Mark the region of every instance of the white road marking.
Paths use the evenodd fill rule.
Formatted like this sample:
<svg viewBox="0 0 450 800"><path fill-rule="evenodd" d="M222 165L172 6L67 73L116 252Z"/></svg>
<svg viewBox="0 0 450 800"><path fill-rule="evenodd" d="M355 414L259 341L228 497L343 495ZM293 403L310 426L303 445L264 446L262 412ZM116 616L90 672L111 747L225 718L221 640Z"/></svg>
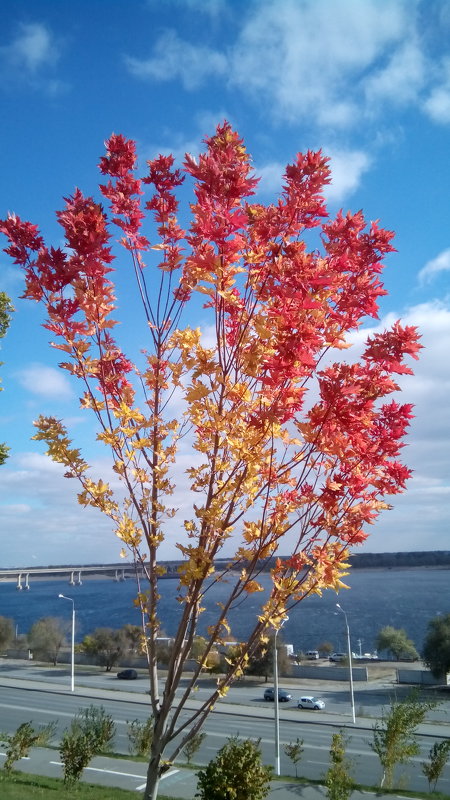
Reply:
<svg viewBox="0 0 450 800"><path fill-rule="evenodd" d="M169 777L179 772L179 769L175 769L168 772L161 776L160 780L162 780L167 777ZM137 787L136 786L136 791L143 791L146 787L146 783L145 783L141 785Z"/></svg>
<svg viewBox="0 0 450 800"><path fill-rule="evenodd" d="M179 772L181 770L177 769L173 769L168 772L164 773L161 777L160 780L162 780L175 774Z"/></svg>
<svg viewBox="0 0 450 800"><path fill-rule="evenodd" d="M142 774L138 775L126 772L121 772L119 771L100 768L88 767L83 768L87 771L92 771L96 772L116 775L141 779L143 778ZM63 766L62 762L49 761L50 765Z"/></svg>
<svg viewBox="0 0 450 800"><path fill-rule="evenodd" d="M21 760L30 760L30 757L28 757L24 756L26 757L21 757L20 761ZM6 757L6 753L0 752L0 756L2 756Z"/></svg>

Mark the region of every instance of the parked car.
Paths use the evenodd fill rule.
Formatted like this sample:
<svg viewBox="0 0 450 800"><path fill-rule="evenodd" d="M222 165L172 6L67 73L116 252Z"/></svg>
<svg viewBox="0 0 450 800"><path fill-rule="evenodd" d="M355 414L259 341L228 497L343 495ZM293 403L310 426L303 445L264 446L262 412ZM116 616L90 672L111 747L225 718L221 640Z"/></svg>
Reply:
<svg viewBox="0 0 450 800"><path fill-rule="evenodd" d="M291 694L286 690L282 689L278 689L278 702L289 702L292 698ZM269 701L274 701L275 695L275 690L271 687L267 687L264 692L264 700Z"/></svg>
<svg viewBox="0 0 450 800"><path fill-rule="evenodd" d="M117 678L119 679L128 680L132 680L137 679L138 675L136 670L132 669L126 669L119 672L117 674Z"/></svg>
<svg viewBox="0 0 450 800"><path fill-rule="evenodd" d="M310 650L306 652L306 658L310 660L318 660L319 658L319 652L316 650Z"/></svg>
<svg viewBox="0 0 450 800"><path fill-rule="evenodd" d="M329 660L332 662L341 662L347 659L348 657L349 656L345 653L341 653L338 652L334 653L329 656Z"/></svg>
<svg viewBox="0 0 450 800"><path fill-rule="evenodd" d="M325 702L321 699L317 698L313 696L306 696L301 698L298 702L297 707L302 709L323 710L325 707Z"/></svg>

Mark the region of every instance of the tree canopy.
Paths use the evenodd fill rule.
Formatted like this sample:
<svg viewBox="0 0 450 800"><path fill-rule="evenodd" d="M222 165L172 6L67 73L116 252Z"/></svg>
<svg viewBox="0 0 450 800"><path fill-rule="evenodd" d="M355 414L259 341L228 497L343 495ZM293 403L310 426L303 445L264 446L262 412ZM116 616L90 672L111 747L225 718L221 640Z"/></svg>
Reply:
<svg viewBox="0 0 450 800"><path fill-rule="evenodd" d="M56 665L59 653L62 647L65 643L69 625L65 621L58 618L50 617L46 617L38 620L33 624L28 634L29 647L33 650L35 657L43 659L49 659Z"/></svg>
<svg viewBox="0 0 450 800"><path fill-rule="evenodd" d="M128 645L126 634L123 629L101 628L97 628L89 635L84 638L81 647L83 651L95 657L99 665L104 667L107 672L111 671L112 667L116 665L122 657L126 651Z"/></svg>
<svg viewBox="0 0 450 800"><path fill-rule="evenodd" d="M382 719L377 721L373 727L373 740L371 744L372 749L378 755L382 769L381 788L392 788L395 768L398 764L406 763L420 752L420 748L416 738L417 727L423 722L428 711L436 707L436 702L421 699L417 692L413 692L401 701L393 701L389 709L383 711Z"/></svg>
<svg viewBox="0 0 450 800"><path fill-rule="evenodd" d="M321 151L299 154L285 169L279 199L265 205L254 197L259 183L242 140L226 121L205 142L205 151L196 158L187 153L182 170L174 167L174 158L163 154L149 161L145 177L137 178L136 143L112 134L99 165L106 182L99 189L110 209L76 189L58 213L64 246L48 247L36 226L11 213L0 225L9 242L6 251L25 271L25 296L43 304L47 314L45 325L65 360L59 365L82 383L82 408L91 412L97 424L97 441L108 448L120 491L98 476L71 441L62 421L52 416L39 416L35 439L46 443L48 455L65 467L67 477L80 481L79 502L106 514L125 551L129 550L146 579L138 594L148 649L151 706L155 725L145 798L155 798L168 747L172 759L199 729L216 701L243 671L262 638L279 627L292 607L310 594L343 587L350 549L366 540L368 528L388 505L385 497L403 491L410 472L399 457L412 413L411 405L389 397L399 389L397 376L411 373L408 357L416 358L420 346L416 329L396 322L390 329L373 333L353 357L344 358L352 336L368 317L377 318L378 300L385 293L380 278L384 257L393 250L393 233L365 220L363 212L329 215L322 192L331 179L328 160ZM261 562L274 557L272 589L263 599L250 635L209 698L190 716L190 725L180 716L212 651L231 638L229 612L263 589L258 579ZM161 693L157 666L157 640L160 627L158 580L164 568L158 563L167 541L175 542L183 561L179 571L180 620ZM113 336L117 289L110 276L117 249L113 228L118 228L130 265L125 303L141 302L141 312L133 307L132 331L137 347L132 360ZM205 607L204 598L212 581L226 581L227 594L208 630L208 645L174 709L175 694ZM178 195L185 177L194 188L186 229L178 221Z"/></svg>
<svg viewBox="0 0 450 800"><path fill-rule="evenodd" d="M14 637L14 624L12 619L0 616L0 649L2 650L7 648L10 644Z"/></svg>
<svg viewBox="0 0 450 800"><path fill-rule="evenodd" d="M396 660L402 659L413 660L419 659L419 655L413 643L408 637L404 629L397 629L391 626L386 626L379 631L376 641L377 649L381 651L387 651L391 653Z"/></svg>
<svg viewBox="0 0 450 800"><path fill-rule="evenodd" d="M440 615L432 619L429 623L423 651L423 657L426 664L431 670L434 676L443 678L450 670L450 613L444 615Z"/></svg>

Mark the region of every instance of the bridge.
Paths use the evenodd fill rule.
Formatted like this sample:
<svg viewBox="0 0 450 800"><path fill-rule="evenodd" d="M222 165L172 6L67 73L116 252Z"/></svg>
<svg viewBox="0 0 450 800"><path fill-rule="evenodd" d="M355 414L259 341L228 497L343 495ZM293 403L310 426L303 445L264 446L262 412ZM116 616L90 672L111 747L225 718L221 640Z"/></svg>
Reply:
<svg viewBox="0 0 450 800"><path fill-rule="evenodd" d="M117 582L138 576L144 578L143 568L131 562L122 562L117 564L97 565L85 565L73 566L69 565L41 567L27 567L0 569L0 583L15 582L18 590L30 590L30 580L66 580L70 586L82 585L83 579L96 579L109 578ZM158 566L165 568L165 574L160 575L158 579L178 578L178 569L184 561L158 561ZM216 559L215 565L218 570L223 569L229 564L228 559Z"/></svg>
<svg viewBox="0 0 450 800"><path fill-rule="evenodd" d="M27 567L4 569L0 569L0 582L15 582L17 590L30 590L30 580L66 580L70 586L82 585L83 579L96 579L109 578L117 582L136 577L136 573L143 578L143 569L132 563L123 563L118 564L68 566L46 567ZM161 577L168 577L177 578L177 566L183 562L160 562L160 566L166 567L166 575Z"/></svg>

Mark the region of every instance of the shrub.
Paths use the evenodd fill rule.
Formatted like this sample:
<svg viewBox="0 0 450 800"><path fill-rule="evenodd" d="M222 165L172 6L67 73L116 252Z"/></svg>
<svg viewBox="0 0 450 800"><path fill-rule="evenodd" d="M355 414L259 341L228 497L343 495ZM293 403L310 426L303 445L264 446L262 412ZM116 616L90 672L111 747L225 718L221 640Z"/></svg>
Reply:
<svg viewBox="0 0 450 800"><path fill-rule="evenodd" d="M241 740L236 736L230 738L226 744L220 749L215 759L210 762L205 769L198 771L198 790L195 796L201 800L263 800L269 792L272 769L263 765L261 761L260 741Z"/></svg>
<svg viewBox="0 0 450 800"><path fill-rule="evenodd" d="M349 772L350 763L345 756L345 746L346 742L343 733L341 732L332 735L332 742L330 752L330 766L325 777L325 783L329 800L348 800L352 792L354 786L354 782Z"/></svg>
<svg viewBox="0 0 450 800"><path fill-rule="evenodd" d="M188 764L190 764L192 757L196 754L200 747L206 735L204 732L199 732L192 735L183 748L183 752L186 757Z"/></svg>
<svg viewBox="0 0 450 800"><path fill-rule="evenodd" d="M116 731L116 727L111 715L107 714L103 706L98 707L91 705L78 713L74 718L72 725L73 730L77 729L91 740L93 753L97 753L109 750Z"/></svg>
<svg viewBox="0 0 450 800"><path fill-rule="evenodd" d="M297 769L297 765L301 758L304 750L304 740L297 737L295 742L290 742L284 746L284 751L286 755L292 762L294 764L296 777L298 777Z"/></svg>
<svg viewBox="0 0 450 800"><path fill-rule="evenodd" d="M46 746L56 731L56 721L41 727L36 731L33 727L32 722L25 722L18 727L14 734L0 734L0 739L6 743L6 759L3 766L3 770L9 775L15 762L28 755L29 750L33 746Z"/></svg>
<svg viewBox="0 0 450 800"><path fill-rule="evenodd" d="M129 740L129 751L132 755L141 756L147 756L149 755L153 739L153 726L154 720L152 716L144 722L137 719L127 723L127 727Z"/></svg>
<svg viewBox="0 0 450 800"><path fill-rule="evenodd" d="M79 781L84 769L95 754L92 739L87 735L78 727L72 724L70 728L64 732L60 747L60 755L63 766L63 776L64 784L69 788Z"/></svg>

